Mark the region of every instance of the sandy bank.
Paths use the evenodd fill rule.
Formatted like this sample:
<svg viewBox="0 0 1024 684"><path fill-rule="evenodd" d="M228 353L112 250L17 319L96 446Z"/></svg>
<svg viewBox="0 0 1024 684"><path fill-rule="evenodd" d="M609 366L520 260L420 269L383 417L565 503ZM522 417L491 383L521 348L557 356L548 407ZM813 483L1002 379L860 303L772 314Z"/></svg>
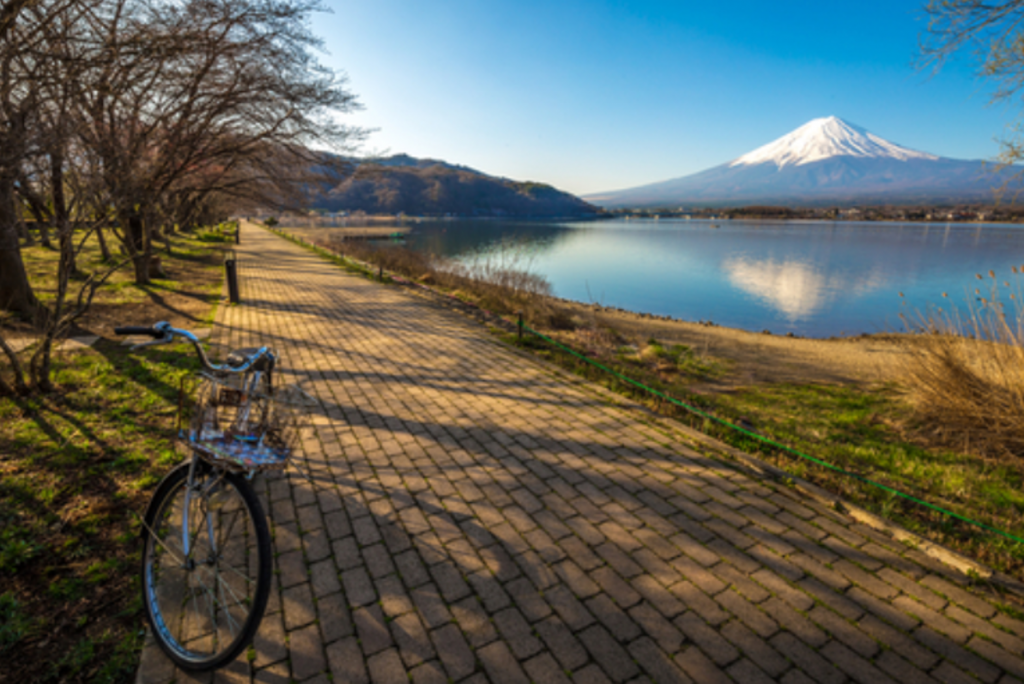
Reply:
<svg viewBox="0 0 1024 684"><path fill-rule="evenodd" d="M646 315L563 301L577 316L598 326L610 328L639 343L651 337L665 344L685 344L697 351L732 363L732 369L725 378L705 387L709 390L725 391L737 387L780 382L846 384L868 384L898 379L902 374L903 363L913 346L924 343L925 339L910 335L882 334L829 340L797 338L756 333L730 328L656 318Z"/></svg>

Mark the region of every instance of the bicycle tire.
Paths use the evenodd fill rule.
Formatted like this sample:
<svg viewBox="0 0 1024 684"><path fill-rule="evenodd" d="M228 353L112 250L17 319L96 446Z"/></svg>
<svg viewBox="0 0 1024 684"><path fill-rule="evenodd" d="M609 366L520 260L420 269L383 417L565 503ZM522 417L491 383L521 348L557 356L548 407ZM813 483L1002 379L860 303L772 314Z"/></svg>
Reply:
<svg viewBox="0 0 1024 684"><path fill-rule="evenodd" d="M215 486L227 485L205 497L194 493L189 495L189 509L197 502L207 509L200 519L188 559L183 552L180 519L175 532L174 507L178 501L178 517L183 519L182 510L191 459L175 468L161 481L147 509L142 537L142 597L147 621L155 640L174 663L185 670L200 671L217 669L234 660L252 641L264 614L269 596L272 572L271 540L266 517L253 489L243 476L214 468L196 457L197 481L212 478ZM238 518L237 507L227 530L212 532L221 554L216 557L209 549L217 545L201 541L225 514L224 510L233 506L244 506L247 522L238 537L233 534ZM239 538L242 542L245 573L255 569L255 582L247 580L239 586L236 576L244 574L222 558L232 541L231 552L237 556ZM222 640L218 619L222 613L229 634ZM232 613L248 609L237 628ZM191 540L193 523L190 515L189 526ZM205 561L200 557L203 550L208 551ZM168 533L166 540L161 537L165 528ZM204 613L197 597L202 597ZM237 594L244 591L242 600Z"/></svg>

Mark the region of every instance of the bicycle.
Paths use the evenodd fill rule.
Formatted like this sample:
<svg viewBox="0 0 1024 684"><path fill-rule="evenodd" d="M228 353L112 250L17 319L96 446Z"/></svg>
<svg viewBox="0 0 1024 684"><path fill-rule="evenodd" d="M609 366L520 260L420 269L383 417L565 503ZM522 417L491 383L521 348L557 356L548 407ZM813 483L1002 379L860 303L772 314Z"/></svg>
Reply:
<svg viewBox="0 0 1024 684"><path fill-rule="evenodd" d="M179 436L192 456L169 472L159 484L143 518L142 593L147 621L158 644L175 664L186 670L213 670L231 662L252 641L266 608L271 585L272 551L266 515L250 482L257 472L284 468L297 444L305 413L311 405L308 396L295 386L274 388L273 375L278 357L270 347L234 349L223 364L211 363L196 335L162 321L150 327L126 326L114 329L117 335L150 336L153 340L134 345L132 349L184 339L192 343L203 367L198 380L197 396L187 430L183 429L185 379L179 394Z"/></svg>

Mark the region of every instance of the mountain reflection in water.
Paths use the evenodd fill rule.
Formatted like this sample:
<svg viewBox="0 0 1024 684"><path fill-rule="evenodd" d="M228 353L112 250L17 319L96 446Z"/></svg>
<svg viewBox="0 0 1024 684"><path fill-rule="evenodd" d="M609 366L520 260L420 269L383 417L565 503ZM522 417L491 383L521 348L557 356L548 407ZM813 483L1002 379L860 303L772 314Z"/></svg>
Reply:
<svg viewBox="0 0 1024 684"><path fill-rule="evenodd" d="M885 279L879 272L873 271L866 274L830 274L811 263L790 259L779 261L774 259L756 260L740 257L724 260L722 267L732 285L752 295L783 314L789 323L795 323L808 318L836 300L839 295L845 293L857 295L866 293L884 286Z"/></svg>
<svg viewBox="0 0 1024 684"><path fill-rule="evenodd" d="M903 329L899 314L951 302L940 297L946 291L961 307L979 284L974 275L994 270L1001 282L1016 278L1009 269L1024 262L1024 227L1001 225L846 222L721 221L681 220L613 220L582 222L471 220L424 221L410 224L407 246L462 260L494 258L496 244L515 237L531 271L546 276L556 296L694 321L707 321L748 330L819 337Z"/></svg>

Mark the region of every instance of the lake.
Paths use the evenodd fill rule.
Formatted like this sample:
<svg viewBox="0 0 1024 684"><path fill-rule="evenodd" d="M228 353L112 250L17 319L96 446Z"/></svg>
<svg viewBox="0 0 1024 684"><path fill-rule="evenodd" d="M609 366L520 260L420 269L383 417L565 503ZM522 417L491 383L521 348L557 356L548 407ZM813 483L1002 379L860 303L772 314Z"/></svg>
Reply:
<svg viewBox="0 0 1024 684"><path fill-rule="evenodd" d="M509 257L510 250L498 246L511 237L518 242L519 263L547 278L556 297L750 330L818 337L905 330L899 313L958 303L963 310L977 286L985 297L994 282L986 274L994 269L1001 289L1018 285L1010 268L1024 264L1024 226L993 224L618 219L580 222L549 222L455 220L412 223L407 245L462 260ZM976 274L985 274L986 283L978 282Z"/></svg>

